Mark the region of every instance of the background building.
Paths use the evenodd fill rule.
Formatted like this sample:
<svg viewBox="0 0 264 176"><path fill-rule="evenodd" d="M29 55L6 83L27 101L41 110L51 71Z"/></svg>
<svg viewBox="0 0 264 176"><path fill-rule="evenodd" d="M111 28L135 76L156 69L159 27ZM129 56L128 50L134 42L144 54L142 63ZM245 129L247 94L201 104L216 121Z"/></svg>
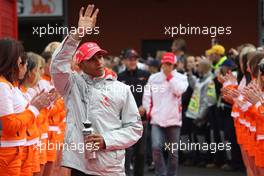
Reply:
<svg viewBox="0 0 264 176"><path fill-rule="evenodd" d="M263 14L263 0L224 0L218 1L204 0L200 1L194 0L135 0L131 1L117 0L106 1L104 0L90 0L89 3L94 3L97 7L101 9L97 24L98 24L101 33L86 40L96 40L113 55L118 55L123 48L132 47L138 50L145 58L149 52L153 55L157 49L170 49L171 41L175 38L184 38L188 44L188 52L196 54L204 54L200 52L210 47L211 43L211 39L210 35L179 35L172 37L164 34L165 31L164 26L179 26L180 24L186 26L225 27L230 26L232 34L228 35L218 35L217 39L227 48L233 47L246 42L250 42L257 45L262 42L263 24L264 19ZM32 50L37 52L41 52L43 48L48 42L56 40L61 42L63 34L51 35L44 35L40 37L37 35L33 35L34 27L49 26L77 26L79 8L86 5L87 1L79 0L17 0L18 8L17 7L18 17L18 38L23 41L27 51ZM2 37L7 35L3 31L12 31L16 33L16 28L9 28L8 23L16 24L15 15L10 12L10 18L7 18L7 11L14 11L12 5L16 0L0 0L0 34L2 30ZM37 9L35 14L31 13L33 4L41 1L43 6L46 2L52 12L39 14Z"/></svg>

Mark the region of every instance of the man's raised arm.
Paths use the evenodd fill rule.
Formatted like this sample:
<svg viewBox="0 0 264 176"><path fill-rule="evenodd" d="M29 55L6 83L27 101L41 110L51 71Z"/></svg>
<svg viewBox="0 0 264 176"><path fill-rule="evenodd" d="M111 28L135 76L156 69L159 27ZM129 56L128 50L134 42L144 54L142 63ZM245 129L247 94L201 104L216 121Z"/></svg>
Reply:
<svg viewBox="0 0 264 176"><path fill-rule="evenodd" d="M72 72L71 67L72 59L77 48L81 40L84 35L87 28L91 28L95 27L97 15L99 11L97 8L94 12L94 5L88 5L85 12L83 7L80 9L78 25L78 30L75 30L76 33L70 35L66 37L58 48L57 48L52 57L51 68L51 75L54 82L54 84L59 93L63 96L70 90L72 84L70 76Z"/></svg>

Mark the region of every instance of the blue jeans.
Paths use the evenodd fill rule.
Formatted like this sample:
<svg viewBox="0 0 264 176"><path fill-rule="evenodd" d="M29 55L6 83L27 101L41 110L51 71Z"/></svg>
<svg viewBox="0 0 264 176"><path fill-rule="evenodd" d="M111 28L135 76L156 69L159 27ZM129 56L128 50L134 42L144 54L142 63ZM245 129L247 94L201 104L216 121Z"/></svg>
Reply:
<svg viewBox="0 0 264 176"><path fill-rule="evenodd" d="M152 137L152 150L153 160L155 164L155 172L157 176L178 176L178 151L168 151L165 144L175 144L175 143L179 144L180 136L180 130L181 128L177 126L173 126L164 128L157 125L152 125L151 133ZM165 148L168 152L167 162L165 161L164 152Z"/></svg>

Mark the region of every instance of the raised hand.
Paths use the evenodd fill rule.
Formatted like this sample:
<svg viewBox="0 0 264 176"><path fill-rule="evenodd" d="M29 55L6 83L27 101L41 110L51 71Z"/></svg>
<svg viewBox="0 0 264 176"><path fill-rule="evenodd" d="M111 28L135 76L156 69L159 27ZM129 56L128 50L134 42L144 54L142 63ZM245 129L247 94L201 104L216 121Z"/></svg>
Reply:
<svg viewBox="0 0 264 176"><path fill-rule="evenodd" d="M81 8L79 14L78 28L78 32L77 33L72 35L74 39L80 40L85 34L86 29L89 28L94 28L96 23L97 17L97 15L99 11L98 7L94 12L94 5L88 5L84 13L84 7Z"/></svg>

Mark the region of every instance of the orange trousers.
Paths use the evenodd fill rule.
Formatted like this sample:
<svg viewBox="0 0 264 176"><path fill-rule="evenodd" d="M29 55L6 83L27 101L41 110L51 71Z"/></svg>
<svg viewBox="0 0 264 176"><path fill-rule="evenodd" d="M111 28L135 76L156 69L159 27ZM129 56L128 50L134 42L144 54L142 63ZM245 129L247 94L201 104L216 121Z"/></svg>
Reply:
<svg viewBox="0 0 264 176"><path fill-rule="evenodd" d="M21 172L22 158L23 146L19 147L0 147L0 175L3 176L20 176Z"/></svg>
<svg viewBox="0 0 264 176"><path fill-rule="evenodd" d="M33 171L33 156L34 158L33 150L33 146L24 146L23 148L22 155L21 172L20 176L32 176L33 174L32 169Z"/></svg>

